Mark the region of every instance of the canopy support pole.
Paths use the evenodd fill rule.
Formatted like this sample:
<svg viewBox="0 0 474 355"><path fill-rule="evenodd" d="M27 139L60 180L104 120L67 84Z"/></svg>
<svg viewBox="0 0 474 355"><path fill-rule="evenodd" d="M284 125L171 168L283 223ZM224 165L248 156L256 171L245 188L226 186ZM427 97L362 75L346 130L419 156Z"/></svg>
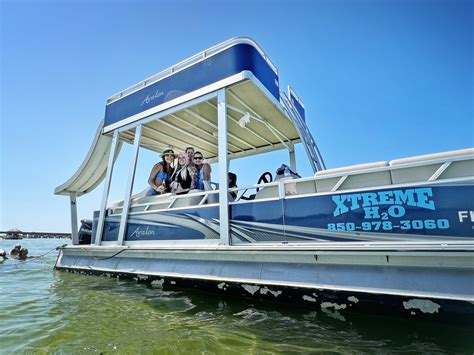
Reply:
<svg viewBox="0 0 474 355"><path fill-rule="evenodd" d="M293 172L297 172L296 163L296 157L294 145L292 143L291 148L293 149L289 150L289 155L290 167Z"/></svg>
<svg viewBox="0 0 474 355"><path fill-rule="evenodd" d="M120 225L118 235L117 241L117 245L123 245L125 238L125 234L127 229L128 217L129 210L131 202L131 196L136 169L137 160L141 138L142 130L142 126L140 123L136 128L135 133L132 159L130 167L129 173L123 205Z"/></svg>
<svg viewBox="0 0 474 355"><path fill-rule="evenodd" d="M119 134L118 130L115 130L113 135L107 168L106 178L105 179L105 183L101 206L95 239L94 245L100 245L102 239L104 223L105 219L106 209L107 202L110 189L111 180L114 163L114 158L116 150L118 143L118 138Z"/></svg>
<svg viewBox="0 0 474 355"><path fill-rule="evenodd" d="M77 193L75 192L70 192L70 204L71 220L72 244L74 245L79 245L78 232L77 208L76 201Z"/></svg>
<svg viewBox="0 0 474 355"><path fill-rule="evenodd" d="M220 240L222 245L230 245L229 224L228 173L227 138L227 114L226 89L224 88L217 91L217 101L218 109L217 107L218 121L218 150L219 172L219 209L220 231Z"/></svg>

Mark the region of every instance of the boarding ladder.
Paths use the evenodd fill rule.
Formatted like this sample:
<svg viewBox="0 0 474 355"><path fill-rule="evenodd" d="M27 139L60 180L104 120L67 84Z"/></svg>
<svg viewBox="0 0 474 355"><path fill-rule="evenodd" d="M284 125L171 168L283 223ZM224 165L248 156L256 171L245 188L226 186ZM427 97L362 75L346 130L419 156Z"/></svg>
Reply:
<svg viewBox="0 0 474 355"><path fill-rule="evenodd" d="M326 168L324 161L312 135L303 119L294 105L288 97L285 92L280 92L280 96L282 104L286 110L289 116L296 128L301 139L311 164L314 174L318 171L325 170Z"/></svg>

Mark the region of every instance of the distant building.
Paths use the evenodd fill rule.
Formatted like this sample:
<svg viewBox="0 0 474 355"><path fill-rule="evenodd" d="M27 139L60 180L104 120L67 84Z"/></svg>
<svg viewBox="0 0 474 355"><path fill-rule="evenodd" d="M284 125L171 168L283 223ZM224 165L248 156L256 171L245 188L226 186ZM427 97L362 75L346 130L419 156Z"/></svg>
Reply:
<svg viewBox="0 0 474 355"><path fill-rule="evenodd" d="M6 234L5 239L23 239L23 232L20 230L15 228L7 231Z"/></svg>

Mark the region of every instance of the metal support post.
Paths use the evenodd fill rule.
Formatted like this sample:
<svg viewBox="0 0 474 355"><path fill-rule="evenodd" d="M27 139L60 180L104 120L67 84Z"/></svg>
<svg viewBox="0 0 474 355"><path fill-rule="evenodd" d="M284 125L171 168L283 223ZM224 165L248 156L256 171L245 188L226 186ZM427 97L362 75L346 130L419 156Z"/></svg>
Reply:
<svg viewBox="0 0 474 355"><path fill-rule="evenodd" d="M102 238L104 224L106 212L107 202L110 189L111 180L114 162L114 158L116 150L118 143L118 138L119 134L118 130L115 130L111 144L111 149L110 151L108 163L104 189L99 217L95 239L95 245L100 245Z"/></svg>
<svg viewBox="0 0 474 355"><path fill-rule="evenodd" d="M128 214L131 202L131 196L132 190L135 174L138 155L141 137L142 131L142 126L141 124L136 127L134 140L132 160L131 163L129 173L124 200L119 230L117 242L117 245L123 245L127 228L128 218Z"/></svg>
<svg viewBox="0 0 474 355"><path fill-rule="evenodd" d="M217 97L218 111L217 109L218 119L218 150L219 172L219 209L220 231L220 240L223 245L230 245L229 226L229 215L228 192L228 167L227 144L227 118L226 95L226 91L224 87L223 89L218 90Z"/></svg>
<svg viewBox="0 0 474 355"><path fill-rule="evenodd" d="M292 171L297 172L296 167L296 156L295 152L294 145L292 145L292 150L289 150L289 153L290 167Z"/></svg>
<svg viewBox="0 0 474 355"><path fill-rule="evenodd" d="M77 196L76 192L71 192L70 195L70 203L71 221L72 243L73 245L77 245L79 244L78 233L78 226L77 213L76 196Z"/></svg>

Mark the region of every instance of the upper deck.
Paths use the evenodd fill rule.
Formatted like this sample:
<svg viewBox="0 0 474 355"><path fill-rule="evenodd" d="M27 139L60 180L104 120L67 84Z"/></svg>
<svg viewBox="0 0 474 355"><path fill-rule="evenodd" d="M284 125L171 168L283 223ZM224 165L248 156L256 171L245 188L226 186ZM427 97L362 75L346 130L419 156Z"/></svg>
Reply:
<svg viewBox="0 0 474 355"><path fill-rule="evenodd" d="M134 121L186 101L187 100L229 85L253 76L275 99L279 102L279 81L277 68L263 51L253 40L243 37L237 37L229 40L199 53L120 92L110 97L107 101L104 132Z"/></svg>

